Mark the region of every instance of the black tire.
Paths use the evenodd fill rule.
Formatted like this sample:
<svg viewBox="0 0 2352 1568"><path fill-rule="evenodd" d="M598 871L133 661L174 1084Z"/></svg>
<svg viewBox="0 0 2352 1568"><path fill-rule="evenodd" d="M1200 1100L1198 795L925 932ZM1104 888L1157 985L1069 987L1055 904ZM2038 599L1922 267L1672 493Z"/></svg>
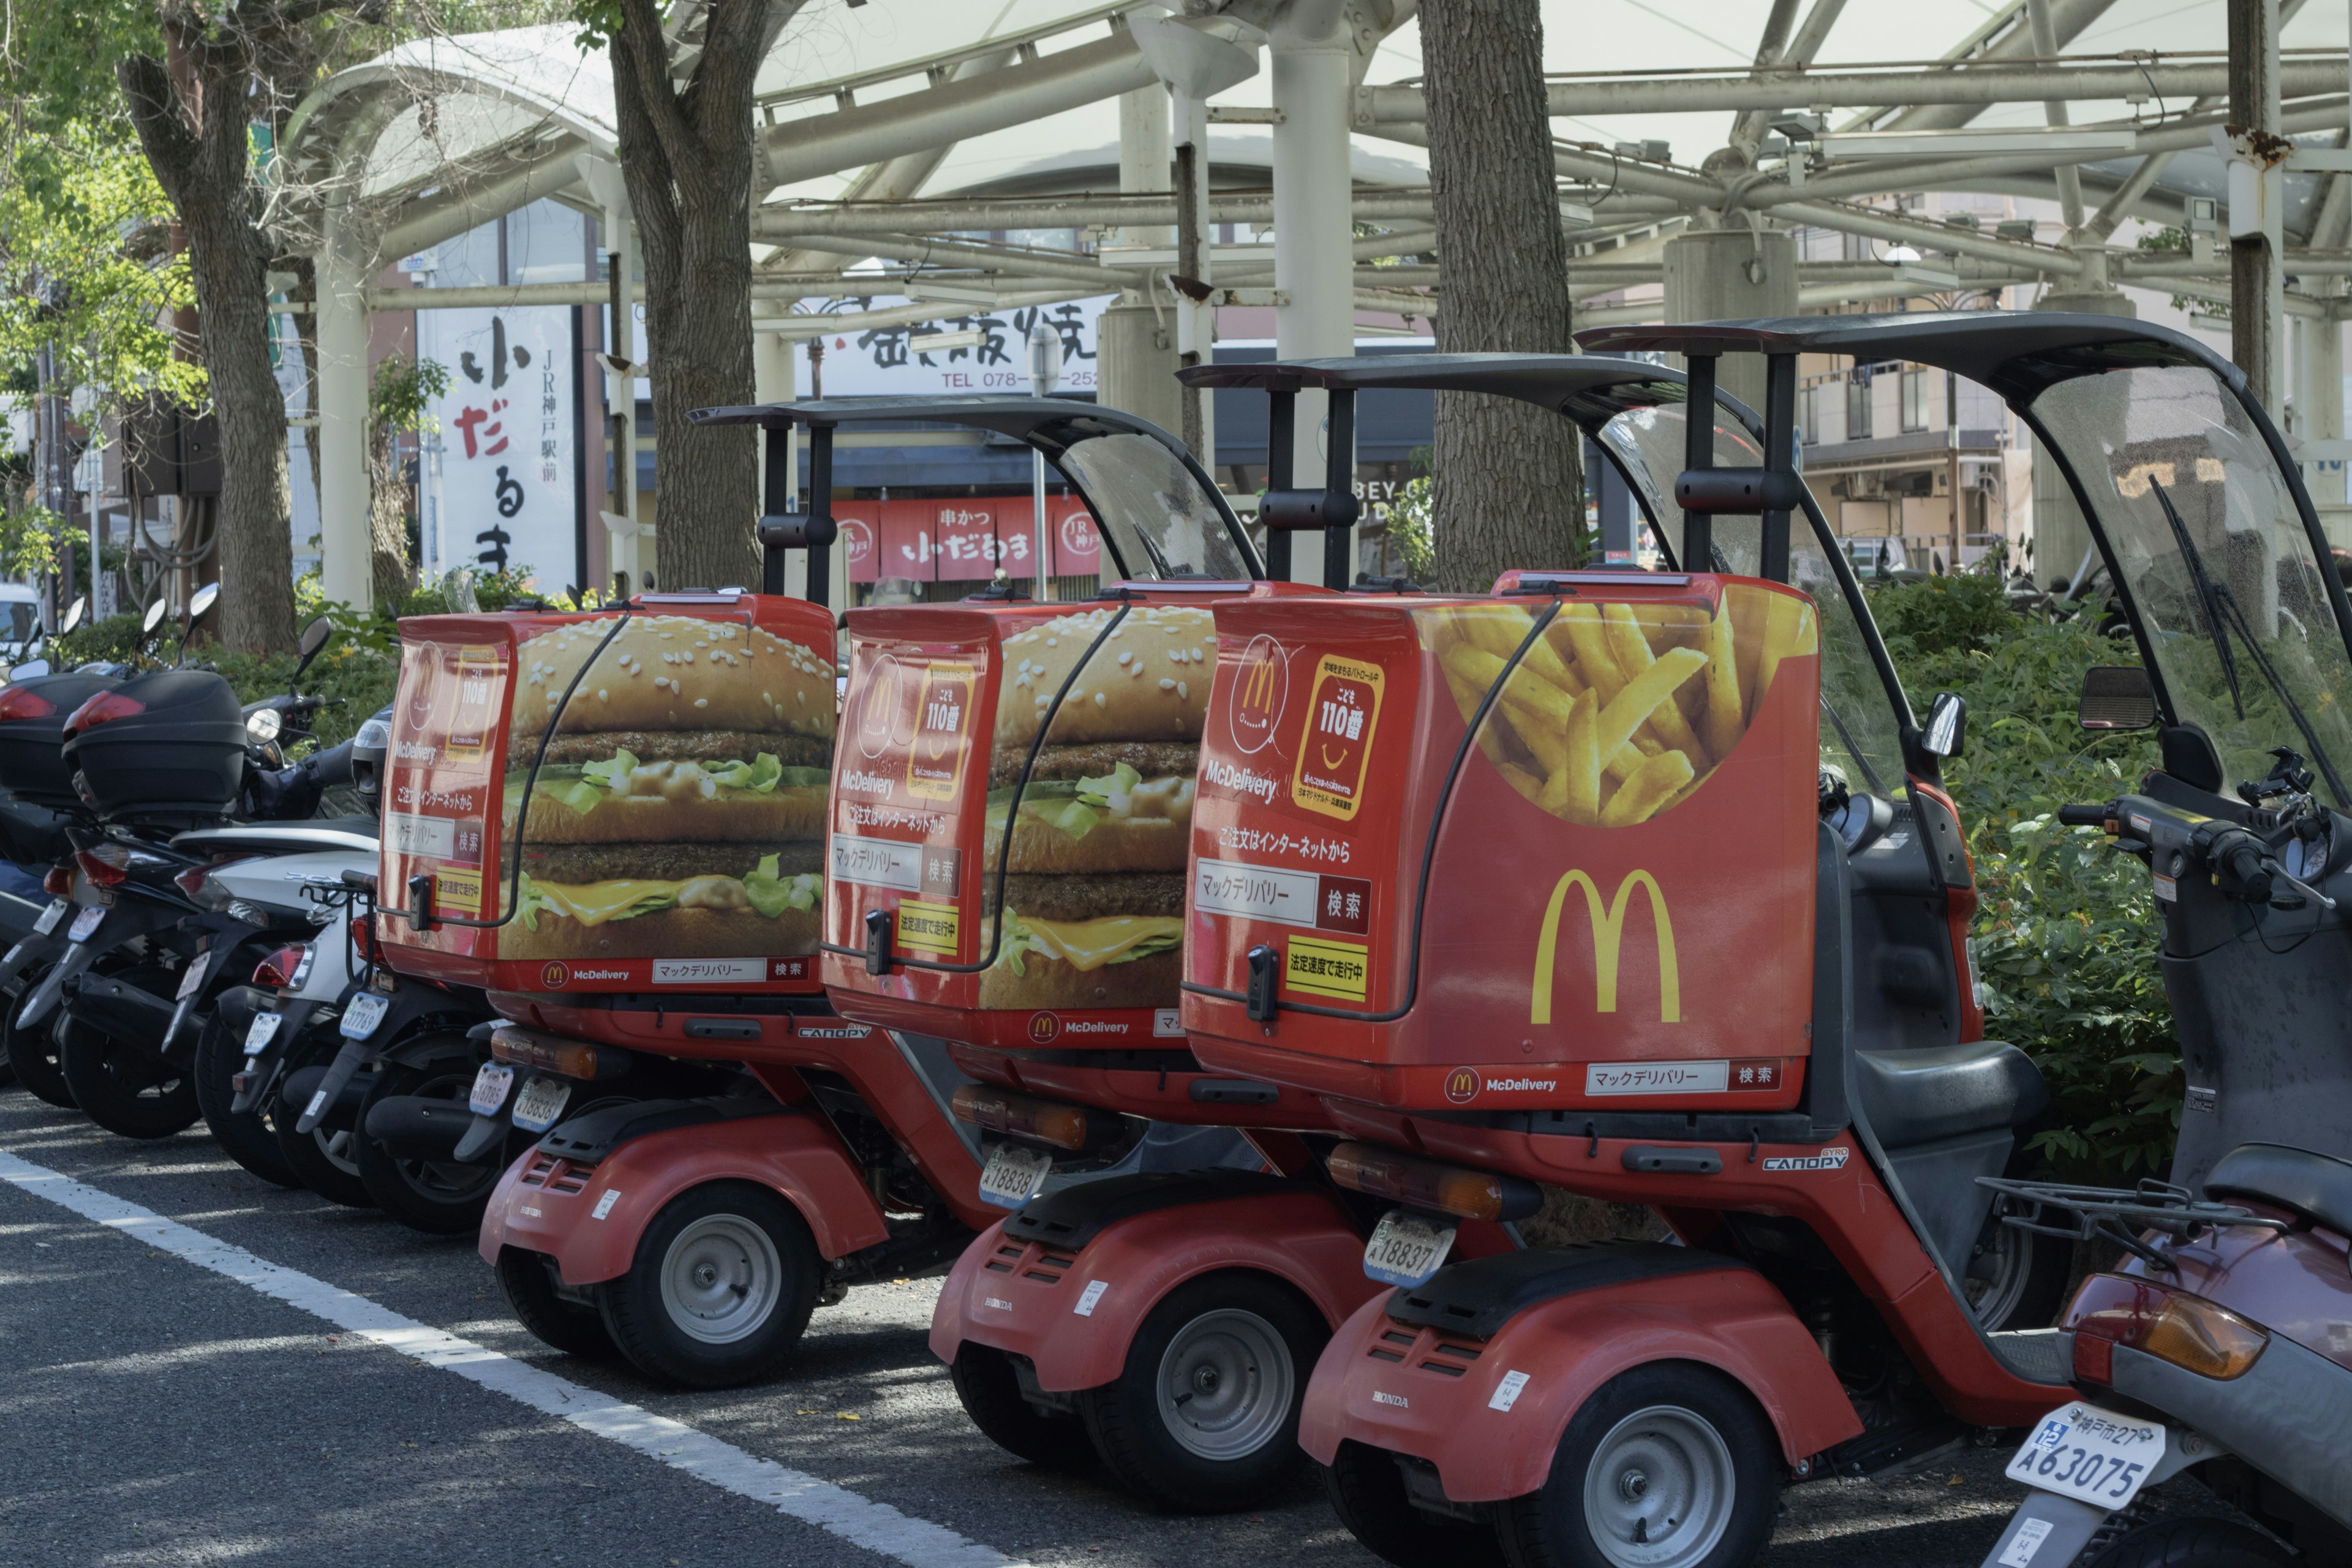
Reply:
<svg viewBox="0 0 2352 1568"><path fill-rule="evenodd" d="M2086 1568L2271 1568L2296 1561L2287 1550L2255 1529L2220 1518L2194 1515L2168 1518L2129 1531L2105 1550Z"/></svg>
<svg viewBox="0 0 2352 1568"><path fill-rule="evenodd" d="M202 1120L192 1072L158 1057L150 1042L111 1036L83 1019L74 1018L68 1002L57 1031L61 1071L79 1107L100 1127L121 1136L151 1141L174 1135ZM159 995L169 996L177 976L170 970L144 965L122 971L115 979Z"/></svg>
<svg viewBox="0 0 2352 1568"><path fill-rule="evenodd" d="M1355 1441L1343 1441L1331 1466L1323 1469L1327 1495L1342 1522L1368 1550L1398 1568L1492 1568L1505 1562L1501 1543L1491 1524L1476 1524L1427 1514L1410 1504L1393 1456L1384 1451Z"/></svg>
<svg viewBox="0 0 2352 1568"><path fill-rule="evenodd" d="M499 1286L510 1310L526 1331L555 1351L586 1359L609 1360L619 1352L596 1308L570 1300L557 1294L551 1261L541 1254L510 1247L502 1248L496 1268Z"/></svg>
<svg viewBox="0 0 2352 1568"><path fill-rule="evenodd" d="M1078 1468L1092 1453L1083 1420L1076 1415L1039 1410L1022 1396L1017 1374L1007 1352L967 1340L960 1348L950 1373L961 1405L978 1429L998 1446L1031 1463L1063 1468Z"/></svg>
<svg viewBox="0 0 2352 1568"><path fill-rule="evenodd" d="M199 1035L193 1074L197 1100L207 1126L221 1147L246 1171L280 1187L296 1188L303 1185L282 1150L266 1104L242 1113L234 1111L235 1089L232 1080L244 1066L241 1037L216 1013L209 1017Z"/></svg>
<svg viewBox="0 0 2352 1568"><path fill-rule="evenodd" d="M1097 1455L1114 1476L1133 1491L1173 1510L1202 1513L1230 1511L1255 1505L1285 1482L1304 1458L1296 1438L1307 1383L1329 1332L1318 1312L1287 1288L1266 1275L1230 1270L1194 1278L1169 1293L1142 1321L1116 1381L1079 1394L1077 1403Z"/></svg>
<svg viewBox="0 0 2352 1568"><path fill-rule="evenodd" d="M1691 1531L1687 1568L1748 1568L1767 1542L1778 1509L1777 1438L1746 1390L1718 1372L1689 1363L1660 1362L1632 1368L1597 1389L1572 1417L1559 1445L1549 1477L1538 1491L1501 1503L1495 1518L1512 1568L1624 1568L1637 1542L1654 1549ZM1602 1506L1588 1510L1588 1490Z"/></svg>
<svg viewBox="0 0 2352 1568"><path fill-rule="evenodd" d="M2002 1223L2002 1215L2029 1208L2005 1197L1997 1198L1962 1271L1962 1289L1981 1330L1988 1332L2051 1327L2055 1322L2069 1284L2074 1243L2070 1238L2027 1231Z"/></svg>
<svg viewBox="0 0 2352 1568"><path fill-rule="evenodd" d="M63 1074L60 1049L52 1034L56 1016L28 1028L19 1028L14 1021L16 1011L23 1005L24 997L1 998L7 1009L0 1027L5 1027L9 1057L18 1082L39 1100L64 1110L80 1109ZM27 993L39 977L37 973L27 987Z"/></svg>
<svg viewBox="0 0 2352 1568"><path fill-rule="evenodd" d="M301 1185L337 1205L362 1209L375 1207L375 1199L362 1175L354 1154L360 1137L355 1130L335 1130L322 1124L307 1133L296 1131L298 1118L288 1110L278 1091L272 1091L271 1117L280 1152Z"/></svg>
<svg viewBox="0 0 2352 1568"><path fill-rule="evenodd" d="M475 1075L475 1064L464 1058L450 1058L422 1068L389 1064L380 1068L357 1116L362 1134L353 1140L352 1151L362 1181L383 1213L409 1227L431 1235L462 1235L478 1231L488 1199L504 1170L503 1142L483 1161L469 1164L396 1157L364 1134L370 1112L380 1100L397 1096L413 1096L463 1107Z"/></svg>
<svg viewBox="0 0 2352 1568"><path fill-rule="evenodd" d="M772 1378L781 1371L814 1311L824 1268L806 1224L792 1205L773 1192L746 1181L708 1183L670 1200L640 1236L629 1274L602 1285L597 1297L605 1327L623 1353L647 1376L695 1388L730 1388Z"/></svg>

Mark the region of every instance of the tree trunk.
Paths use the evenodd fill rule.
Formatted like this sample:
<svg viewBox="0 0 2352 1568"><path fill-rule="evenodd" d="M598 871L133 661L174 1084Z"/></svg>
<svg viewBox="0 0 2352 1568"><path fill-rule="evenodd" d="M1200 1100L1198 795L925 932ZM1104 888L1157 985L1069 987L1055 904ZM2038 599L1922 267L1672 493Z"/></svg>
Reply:
<svg viewBox="0 0 2352 1568"><path fill-rule="evenodd" d="M1565 248L1554 185L1538 0L1423 0L1421 13L1436 247L1444 265L1443 301L1434 323L1437 352L1573 353ZM1587 534L1577 426L1555 414L1487 394L1437 394L1432 469L1436 579L1448 588L1484 589L1505 568L1580 564Z"/></svg>
<svg viewBox="0 0 2352 1568"><path fill-rule="evenodd" d="M394 605L409 591L411 569L406 531L406 490L397 458L398 436L391 429L379 426L369 430L367 457L370 483L371 597L377 605L389 601Z"/></svg>
<svg viewBox="0 0 2352 1568"><path fill-rule="evenodd" d="M229 647L257 651L290 647L294 637L290 501L283 399L269 359L269 324L265 293L268 247L255 220L247 122L238 110L212 113L183 103L162 61L134 55L117 63L118 75L145 153L186 232L201 326L202 349L219 427L222 479L216 520L222 605L218 636ZM243 104L248 70L236 53L215 47L202 50L194 79L203 99L223 105Z"/></svg>
<svg viewBox="0 0 2352 1568"><path fill-rule="evenodd" d="M668 47L652 0L625 0L611 46L619 153L644 257L646 333L657 456L658 512L655 584L662 589L759 584L761 561L753 535L759 489L753 433L749 427L697 427L688 417L695 407L750 403L754 395L749 290L754 78L771 43L802 0L717 0L701 13L700 52L683 92L673 85Z"/></svg>

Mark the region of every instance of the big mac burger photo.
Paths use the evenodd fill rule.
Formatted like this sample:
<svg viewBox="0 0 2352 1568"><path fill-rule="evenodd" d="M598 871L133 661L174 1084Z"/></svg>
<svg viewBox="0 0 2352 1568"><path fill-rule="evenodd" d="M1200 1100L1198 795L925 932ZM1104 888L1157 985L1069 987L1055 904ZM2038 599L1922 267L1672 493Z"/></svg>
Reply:
<svg viewBox="0 0 2352 1568"><path fill-rule="evenodd" d="M999 851L1010 829L1002 943L995 964L982 975L980 1005L992 1009L1074 1009L1174 1005L1180 990L1186 858L1200 736L1215 664L1214 617L1205 609L1140 605L1103 635L1116 610L1101 608L1045 619L1007 638L991 754L983 882L992 910ZM1015 788L1041 726L1048 726L1016 807ZM1052 700L1084 659L1058 710Z"/></svg>
<svg viewBox="0 0 2352 1568"><path fill-rule="evenodd" d="M822 900L823 837L835 710L834 668L813 649L741 622L675 616L635 616L598 653L614 623L609 617L561 626L520 646L505 797L504 843L513 846L524 783L548 722L584 660L595 658L556 718L521 826L520 910L500 935L500 957L533 959L800 955L816 951Z"/></svg>

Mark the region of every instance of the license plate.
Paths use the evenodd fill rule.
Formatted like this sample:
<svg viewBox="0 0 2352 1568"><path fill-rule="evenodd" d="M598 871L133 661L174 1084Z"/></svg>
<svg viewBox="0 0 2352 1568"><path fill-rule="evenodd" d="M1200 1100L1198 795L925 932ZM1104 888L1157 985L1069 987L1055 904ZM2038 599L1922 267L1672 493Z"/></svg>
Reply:
<svg viewBox="0 0 2352 1568"><path fill-rule="evenodd" d="M2113 1511L2127 1507L2166 1450L2167 1429L2163 1424L2116 1414L2078 1401L2047 1414L2011 1459L2006 1473L2011 1479Z"/></svg>
<svg viewBox="0 0 2352 1568"><path fill-rule="evenodd" d="M478 1115L491 1116L496 1115L503 1104L516 1071L511 1066L493 1062L481 1065L473 1084L468 1101L469 1109Z"/></svg>
<svg viewBox="0 0 2352 1568"><path fill-rule="evenodd" d="M196 954L185 967L175 994L174 1001L184 1001L197 994L209 965L210 952L206 950Z"/></svg>
<svg viewBox="0 0 2352 1568"><path fill-rule="evenodd" d="M543 1132L554 1123L567 1102L572 1090L572 1085L561 1079L541 1077L532 1079L516 1097L512 1116L513 1124L528 1131Z"/></svg>
<svg viewBox="0 0 2352 1568"><path fill-rule="evenodd" d="M990 1154L979 1182L979 1195L991 1205L1018 1210L1036 1194L1052 1168L1052 1156L1043 1151L1000 1143Z"/></svg>
<svg viewBox="0 0 2352 1568"><path fill-rule="evenodd" d="M70 905L69 900L62 897L53 900L37 919L34 927L36 933L45 936L53 932Z"/></svg>
<svg viewBox="0 0 2352 1568"><path fill-rule="evenodd" d="M1363 1272L1370 1279L1395 1286L1416 1287L1427 1281L1443 1264L1455 1237L1454 1226L1441 1225L1397 1208L1382 1215L1367 1244L1363 1258Z"/></svg>
<svg viewBox="0 0 2352 1568"><path fill-rule="evenodd" d="M70 925L68 933L70 942L77 943L84 942L95 932L108 912L104 908L93 906L84 908L78 912Z"/></svg>
<svg viewBox="0 0 2352 1568"><path fill-rule="evenodd" d="M363 994L352 999L341 1020L340 1032L344 1038L362 1040L368 1038L382 1021L388 1010L389 999L379 994Z"/></svg>
<svg viewBox="0 0 2352 1568"><path fill-rule="evenodd" d="M282 1023L281 1016L272 1013L257 1014L250 1024L244 1046L244 1053L249 1057L259 1054L266 1048L274 1037Z"/></svg>

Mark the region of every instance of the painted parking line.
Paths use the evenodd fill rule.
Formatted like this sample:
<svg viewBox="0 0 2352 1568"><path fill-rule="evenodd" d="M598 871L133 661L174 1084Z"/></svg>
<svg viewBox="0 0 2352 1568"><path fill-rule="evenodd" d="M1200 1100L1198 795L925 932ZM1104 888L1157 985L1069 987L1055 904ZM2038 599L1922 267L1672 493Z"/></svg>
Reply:
<svg viewBox="0 0 2352 1568"><path fill-rule="evenodd" d="M123 1233L426 1364L447 1371L727 1491L765 1505L913 1568L1024 1568L1013 1559L948 1529L742 1450L691 1427L399 1314L341 1288L278 1265L60 1173L0 1151L0 1179L102 1226Z"/></svg>

